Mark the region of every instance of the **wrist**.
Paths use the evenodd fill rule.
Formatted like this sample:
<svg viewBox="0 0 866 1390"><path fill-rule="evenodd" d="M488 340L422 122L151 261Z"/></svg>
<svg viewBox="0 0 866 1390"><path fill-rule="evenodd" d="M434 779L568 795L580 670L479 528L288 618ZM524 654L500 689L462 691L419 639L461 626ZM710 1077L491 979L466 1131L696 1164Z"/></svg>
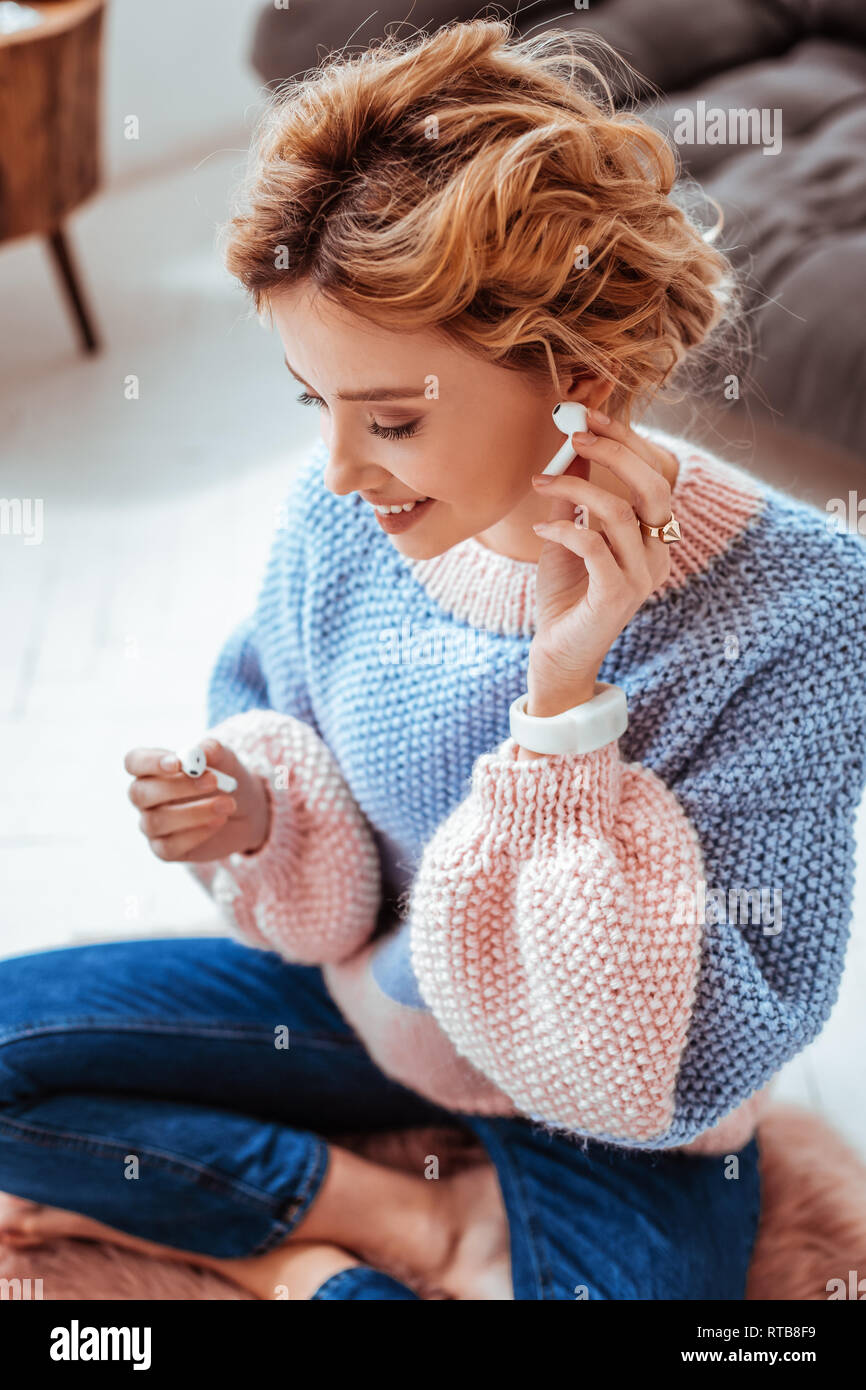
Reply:
<svg viewBox="0 0 866 1390"><path fill-rule="evenodd" d="M570 687L566 690L557 690L545 687L535 690L532 686L528 687L529 696L526 706L526 713L536 717L552 717L592 699L595 693L595 681L589 684L583 684L577 687Z"/></svg>
<svg viewBox="0 0 866 1390"><path fill-rule="evenodd" d="M528 698L526 708L528 714L539 717L552 717L593 698L598 677L598 671L574 673L563 672L539 662L534 663L530 658L527 676L527 686Z"/></svg>
<svg viewBox="0 0 866 1390"><path fill-rule="evenodd" d="M592 693L588 695L587 687L568 687L568 693L555 698L555 712L551 714L533 714L528 710L529 694L525 692L514 699L509 708L509 729L513 745L517 745L516 759L520 762L532 754L551 755L583 755L593 753L607 745L615 745L628 727L628 711L626 691L620 685L597 678ZM545 703L535 706L546 710L550 707Z"/></svg>
<svg viewBox="0 0 866 1390"><path fill-rule="evenodd" d="M531 681L528 686L529 696L526 705L526 714L543 718L552 717L592 699L595 693L595 679L590 683L584 682L577 686L556 689L548 684L536 688ZM520 745L517 757L518 761L550 757L551 754L531 750Z"/></svg>
<svg viewBox="0 0 866 1390"><path fill-rule="evenodd" d="M599 677L600 662L596 663L590 659L582 669L568 669L563 667L555 657L547 654L540 645L537 636L530 648L527 674L527 713L539 717L552 717L593 698Z"/></svg>
<svg viewBox="0 0 866 1390"><path fill-rule="evenodd" d="M245 855L251 856L260 852L269 839L273 813L268 779L257 773L261 794L258 809L258 814L250 820L250 837L248 843L241 852Z"/></svg>

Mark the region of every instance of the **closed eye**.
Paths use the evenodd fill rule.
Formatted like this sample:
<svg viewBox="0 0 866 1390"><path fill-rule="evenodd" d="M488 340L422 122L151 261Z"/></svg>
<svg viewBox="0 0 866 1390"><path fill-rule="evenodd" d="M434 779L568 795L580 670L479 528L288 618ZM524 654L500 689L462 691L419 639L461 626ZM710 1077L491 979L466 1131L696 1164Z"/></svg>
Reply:
<svg viewBox="0 0 866 1390"><path fill-rule="evenodd" d="M369 431L377 437L389 439L401 439L410 437L418 432L420 421L416 420L402 425L390 427L378 425L375 421L370 424ZM322 399L304 390L298 395L297 400L304 405L318 406L327 409L326 404Z"/></svg>

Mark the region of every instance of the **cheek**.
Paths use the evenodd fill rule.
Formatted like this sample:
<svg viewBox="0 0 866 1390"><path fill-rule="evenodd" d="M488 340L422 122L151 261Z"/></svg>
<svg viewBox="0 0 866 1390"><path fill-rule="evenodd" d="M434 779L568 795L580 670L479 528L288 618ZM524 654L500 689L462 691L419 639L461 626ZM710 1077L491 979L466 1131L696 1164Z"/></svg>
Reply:
<svg viewBox="0 0 866 1390"><path fill-rule="evenodd" d="M537 410L529 413L524 407L500 411L477 441L475 451L478 460L483 461L487 472L495 472L499 479L502 490L508 492L527 483L538 453L540 431Z"/></svg>
<svg viewBox="0 0 866 1390"><path fill-rule="evenodd" d="M392 467L392 477L404 485L411 492L441 500L453 500L460 490L459 480L461 473L460 455L452 453L447 447L431 440L423 449L419 448L399 461L395 458Z"/></svg>
<svg viewBox="0 0 866 1390"><path fill-rule="evenodd" d="M500 412L493 429L486 427L484 419L473 418L466 426L430 441L422 454L401 468L395 463L394 474L411 490L449 504L456 510L478 516L487 513L500 502L506 507L516 504L528 488L534 455L530 447L538 427L531 428L523 416L517 419L503 418Z"/></svg>

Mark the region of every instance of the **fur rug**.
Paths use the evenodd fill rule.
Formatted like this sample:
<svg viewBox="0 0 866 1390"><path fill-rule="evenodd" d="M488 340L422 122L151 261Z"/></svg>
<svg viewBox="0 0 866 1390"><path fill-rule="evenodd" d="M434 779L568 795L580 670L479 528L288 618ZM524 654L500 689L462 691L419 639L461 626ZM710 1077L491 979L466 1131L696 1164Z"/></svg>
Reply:
<svg viewBox="0 0 866 1390"><path fill-rule="evenodd" d="M828 1279L841 1278L847 1286L851 1269L866 1275L866 1166L830 1127L816 1116L795 1106L773 1106L759 1126L763 1189L762 1218L749 1278L748 1300L826 1300ZM47 1300L230 1300L253 1298L213 1273L172 1262L154 1259L102 1243L65 1239L38 1248L17 1251L0 1246L0 1279L42 1279L42 1296ZM424 1154L437 1153L442 1174L477 1160L480 1152L472 1136L459 1130L421 1129L375 1136L341 1135L331 1137L381 1163L418 1170Z"/></svg>

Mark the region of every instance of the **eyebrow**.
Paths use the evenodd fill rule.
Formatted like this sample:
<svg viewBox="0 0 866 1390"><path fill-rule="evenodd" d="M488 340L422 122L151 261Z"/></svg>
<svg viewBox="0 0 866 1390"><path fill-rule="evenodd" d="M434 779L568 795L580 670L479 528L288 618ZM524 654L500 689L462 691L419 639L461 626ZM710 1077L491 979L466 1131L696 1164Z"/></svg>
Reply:
<svg viewBox="0 0 866 1390"><path fill-rule="evenodd" d="M340 392L335 393L337 399L347 401L376 401L406 399L413 399L424 395L424 389L417 389L409 387L385 387L381 388L368 388L360 391ZM311 393L315 394L312 387L296 372L284 356L285 364L292 376Z"/></svg>

